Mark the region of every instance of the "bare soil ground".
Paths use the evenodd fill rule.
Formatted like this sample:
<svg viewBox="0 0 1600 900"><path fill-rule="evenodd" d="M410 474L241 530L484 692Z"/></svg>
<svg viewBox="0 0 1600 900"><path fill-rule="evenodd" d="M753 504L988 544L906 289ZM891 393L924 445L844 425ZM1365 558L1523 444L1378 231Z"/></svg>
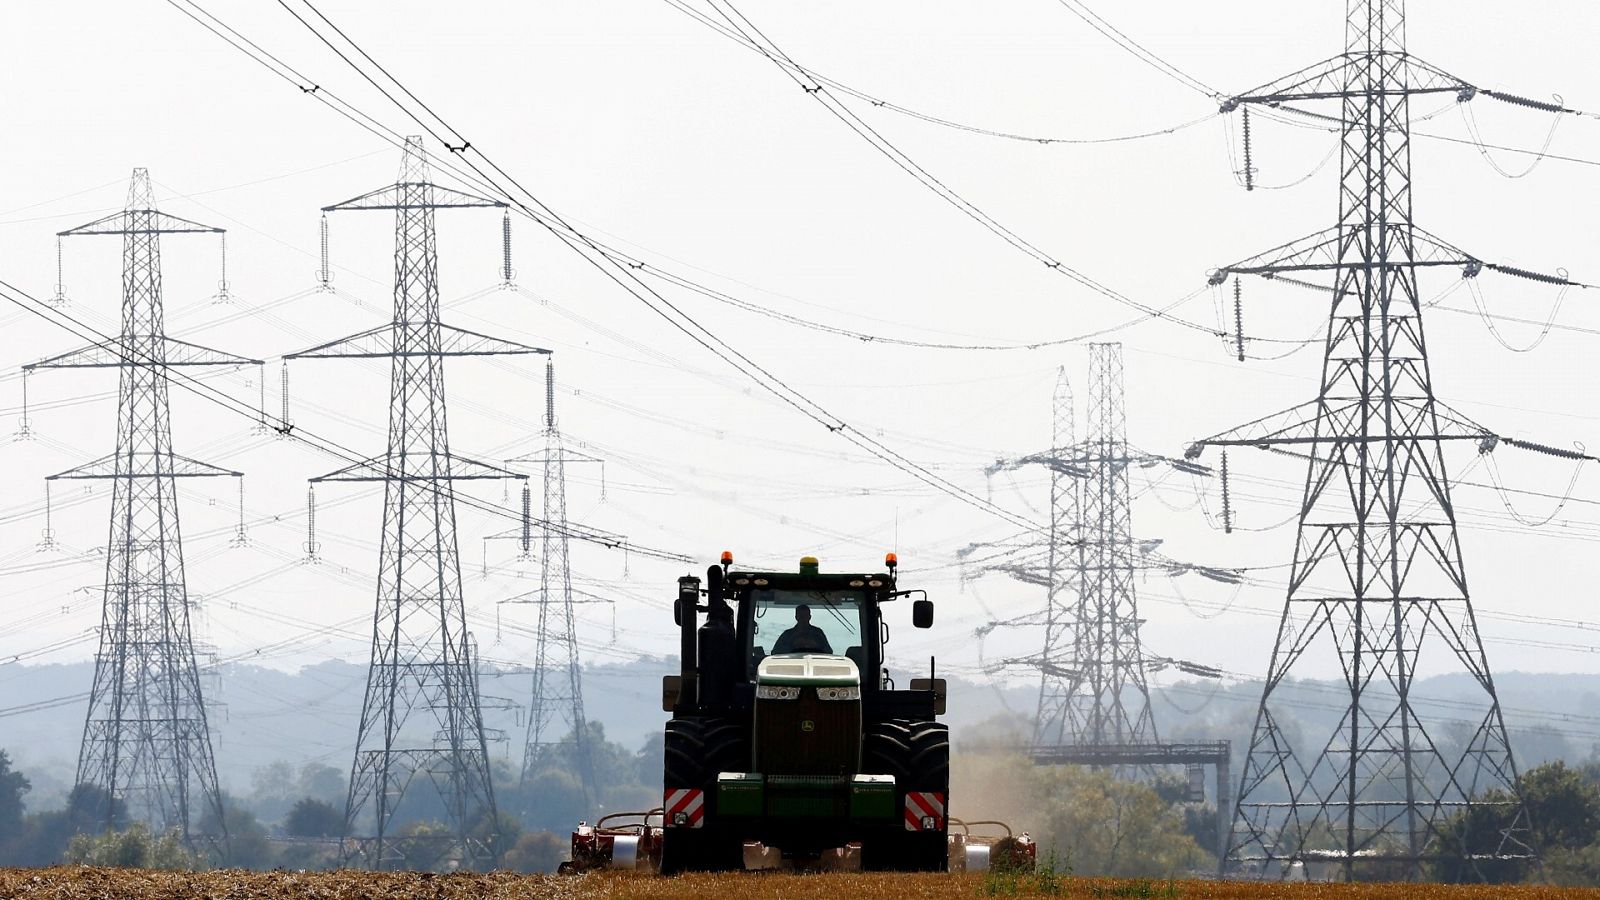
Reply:
<svg viewBox="0 0 1600 900"><path fill-rule="evenodd" d="M91 900L123 898L138 900L275 900L291 898L310 900L564 900L742 900L948 900L991 897L1180 898L1187 900L1286 898L1293 900L1452 900L1600 898L1600 890L1536 886L1518 887L1373 884L1268 884L1188 880L1164 881L1089 879L1051 876L749 873L734 875L693 875L673 878L617 873L573 877L516 875L508 873L436 875L419 873L218 871L195 873L62 866L43 869L0 869L0 900Z"/></svg>

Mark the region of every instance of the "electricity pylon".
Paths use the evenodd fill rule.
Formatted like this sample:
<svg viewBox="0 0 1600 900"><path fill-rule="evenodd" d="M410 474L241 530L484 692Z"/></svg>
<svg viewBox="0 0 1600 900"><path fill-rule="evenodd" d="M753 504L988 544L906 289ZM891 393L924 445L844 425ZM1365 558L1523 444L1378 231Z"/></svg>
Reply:
<svg viewBox="0 0 1600 900"><path fill-rule="evenodd" d="M260 361L247 359L167 337L164 331L160 236L166 234L222 234L222 230L157 211L147 169L134 169L124 210L60 233L60 237L120 235L123 249L121 328L119 336L32 364L24 369L117 368L120 381L116 452L48 479L91 479L112 481L112 507L98 652L75 781L104 789L104 805L93 812L101 827L118 825L119 811L159 832L176 829L189 841L197 833L191 820L197 806L211 817L210 835L226 853L226 831L191 625L176 490L177 478L243 476L178 454L172 448L168 391L172 370L191 367L260 365Z"/></svg>
<svg viewBox="0 0 1600 900"><path fill-rule="evenodd" d="M370 667L347 798L346 819L351 832L370 827L370 835L347 846L347 858L358 853L379 868L405 859L391 831L392 820L409 786L420 775L432 783L445 807L453 834L446 857L464 865L490 865L498 856L498 825L471 638L466 629L453 486L460 480L521 478L511 472L449 452L443 362L446 357L533 354L549 352L444 325L440 319L435 209L506 206L502 203L432 184L420 137L409 137L397 183L324 208L323 213L348 210L395 211L395 273L393 322L294 354L290 358L386 358L392 361L387 452L312 480L384 483L385 501Z"/></svg>
<svg viewBox="0 0 1600 900"><path fill-rule="evenodd" d="M1030 535L1023 554L1008 554L985 566L1046 590L1044 615L1029 614L1026 624L1044 624L1044 648L1035 661L1042 677L1033 740L1036 751L1056 756L1056 748L1097 748L1156 743L1159 739L1150 706L1147 672L1174 662L1202 674L1212 674L1191 663L1148 658L1141 643L1135 572L1149 567L1174 572L1189 568L1136 543L1131 531L1130 467L1171 465L1185 472L1206 473L1204 467L1135 450L1127 441L1121 344L1103 343L1090 345L1090 406L1086 437L1075 440L1072 391L1064 370L1059 374L1053 402L1054 447L1041 453L999 461L986 470L991 473L1038 465L1050 472L1050 524L1042 549ZM1228 574L1204 570L1213 577L1228 578Z"/></svg>
<svg viewBox="0 0 1600 900"><path fill-rule="evenodd" d="M598 462L597 458L565 448L554 409L554 361L547 359L543 451L511 461L541 463L543 470L543 520L540 526L541 575L538 593L506 602L529 602L538 604L537 640L530 712L520 780L525 795L532 779L547 765L576 765L586 806L598 793L585 716L579 651L577 643L575 603L607 601L587 595L575 600L571 574L565 469L568 462Z"/></svg>
<svg viewBox="0 0 1600 900"><path fill-rule="evenodd" d="M1305 457L1308 464L1287 597L1240 783L1229 855L1232 863L1288 876L1296 863L1333 863L1350 880L1361 865L1420 879L1425 863L1448 858L1468 868L1491 859L1529 859L1528 824L1500 705L1473 612L1442 449L1444 441L1466 440L1486 453L1500 443L1564 455L1576 455L1495 435L1435 399L1416 280L1419 268L1454 268L1470 279L1489 269L1551 283L1567 280L1480 261L1413 225L1409 106L1413 97L1444 94L1465 103L1481 90L1406 53L1403 0L1348 0L1345 53L1225 102L1223 110L1262 105L1278 116L1314 101L1333 100L1341 139L1339 224L1212 274L1213 284L1250 273L1328 290L1332 298L1318 398L1191 447L1191 459L1206 445L1263 447ZM1336 665L1348 699L1331 734L1297 736L1311 726L1291 719L1278 690L1297 668L1304 672L1316 661ZM1419 667L1438 673L1447 662L1470 677L1476 690L1465 738L1450 734L1411 695ZM1465 829L1473 809L1496 818L1495 828Z"/></svg>

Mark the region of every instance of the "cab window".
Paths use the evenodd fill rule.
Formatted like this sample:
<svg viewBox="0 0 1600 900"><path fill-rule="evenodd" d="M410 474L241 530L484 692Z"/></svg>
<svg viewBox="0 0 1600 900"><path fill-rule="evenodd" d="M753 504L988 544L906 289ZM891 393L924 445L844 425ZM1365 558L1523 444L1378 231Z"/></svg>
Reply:
<svg viewBox="0 0 1600 900"><path fill-rule="evenodd" d="M757 589L752 592L754 610L750 673L753 678L759 661L769 655L793 653L828 653L852 657L859 667L864 667L861 634L861 608L864 596L859 592L846 591Z"/></svg>

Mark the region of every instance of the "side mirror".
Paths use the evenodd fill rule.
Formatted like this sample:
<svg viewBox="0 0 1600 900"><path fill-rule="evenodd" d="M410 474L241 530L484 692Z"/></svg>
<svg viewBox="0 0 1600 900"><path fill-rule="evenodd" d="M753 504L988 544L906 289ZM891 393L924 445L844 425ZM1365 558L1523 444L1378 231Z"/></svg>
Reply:
<svg viewBox="0 0 1600 900"><path fill-rule="evenodd" d="M674 711L680 700L682 685L681 677L677 675L663 676L662 693L662 709L665 713Z"/></svg>
<svg viewBox="0 0 1600 900"><path fill-rule="evenodd" d="M924 598L913 602L912 618L914 627L921 629L926 629L932 627L934 619L934 607L931 600Z"/></svg>

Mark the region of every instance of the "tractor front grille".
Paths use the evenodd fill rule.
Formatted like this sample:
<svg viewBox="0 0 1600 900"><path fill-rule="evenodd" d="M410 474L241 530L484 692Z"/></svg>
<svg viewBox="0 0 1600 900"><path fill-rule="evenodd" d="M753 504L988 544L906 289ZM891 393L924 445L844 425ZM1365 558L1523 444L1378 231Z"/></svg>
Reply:
<svg viewBox="0 0 1600 900"><path fill-rule="evenodd" d="M859 769L861 738L861 705L859 701L818 699L815 688L806 686L795 700L762 699L757 701L755 715L755 762L757 771L768 776L783 775L849 776Z"/></svg>
<svg viewBox="0 0 1600 900"><path fill-rule="evenodd" d="M765 795L765 813L769 816L783 818L810 818L841 819L847 817L850 811L849 778L840 776L794 775L766 776Z"/></svg>

